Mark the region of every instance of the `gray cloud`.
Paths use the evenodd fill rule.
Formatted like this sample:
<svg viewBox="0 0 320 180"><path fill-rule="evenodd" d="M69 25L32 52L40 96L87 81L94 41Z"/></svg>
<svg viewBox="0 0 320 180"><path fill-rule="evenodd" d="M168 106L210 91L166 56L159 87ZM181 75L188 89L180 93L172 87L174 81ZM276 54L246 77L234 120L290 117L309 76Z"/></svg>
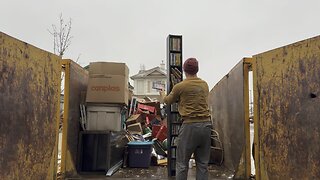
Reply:
<svg viewBox="0 0 320 180"><path fill-rule="evenodd" d="M79 63L84 66L90 62L100 60L125 62L129 65L131 75L137 73L141 64L145 64L146 68L151 68L159 65L161 61L166 59L166 38L168 34L183 34L183 55L184 59L191 56L198 58L200 62L200 69L199 76L208 82L211 88L242 58L318 35L320 31L320 26L317 20L320 15L320 1L291 1L287 0L279 1L274 0L254 1L245 0L239 1L227 1L205 0L194 1L172 0L163 0L159 1L153 0L94 0L90 1L78 0L62 0L52 1L31 0L27 1L9 0L1 3L0 12L0 27L3 32L41 48L52 52L52 38L47 30L53 24L57 24L60 12L66 18L70 17L73 21L72 32L74 37L71 45L65 55L66 58L75 59L81 54Z"/></svg>

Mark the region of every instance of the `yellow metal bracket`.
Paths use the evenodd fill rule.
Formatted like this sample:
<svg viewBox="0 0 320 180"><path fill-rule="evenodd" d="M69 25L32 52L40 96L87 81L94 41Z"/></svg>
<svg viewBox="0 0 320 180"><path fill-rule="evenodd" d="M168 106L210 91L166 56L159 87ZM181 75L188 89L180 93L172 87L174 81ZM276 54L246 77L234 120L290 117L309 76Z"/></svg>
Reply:
<svg viewBox="0 0 320 180"><path fill-rule="evenodd" d="M65 73L64 84L64 111L63 115L62 134L62 139L61 158L61 170L62 178L63 178L66 171L66 162L67 144L67 140L68 126L68 122L67 122L69 114L69 101L70 79L70 60L66 60L64 59L61 64L62 68L63 68Z"/></svg>
<svg viewBox="0 0 320 180"><path fill-rule="evenodd" d="M251 175L251 157L250 138L250 131L249 112L249 72L251 69L252 62L252 58L244 58L243 61L243 67L244 87L244 107L245 125L244 129L245 133L245 171L246 179L249 179Z"/></svg>

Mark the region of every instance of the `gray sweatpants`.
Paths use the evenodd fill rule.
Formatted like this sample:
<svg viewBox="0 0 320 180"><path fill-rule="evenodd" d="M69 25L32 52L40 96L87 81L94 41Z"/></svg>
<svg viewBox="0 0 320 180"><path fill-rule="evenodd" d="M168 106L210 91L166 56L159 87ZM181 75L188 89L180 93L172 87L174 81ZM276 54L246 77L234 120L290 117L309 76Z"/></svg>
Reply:
<svg viewBox="0 0 320 180"><path fill-rule="evenodd" d="M177 150L176 173L176 180L187 180L188 170L188 164L193 152L195 157L196 165L196 180L208 180L208 164L210 156L211 134L212 125L211 122L200 122L198 123L190 123L182 124L181 129L180 127L179 134L177 140Z"/></svg>

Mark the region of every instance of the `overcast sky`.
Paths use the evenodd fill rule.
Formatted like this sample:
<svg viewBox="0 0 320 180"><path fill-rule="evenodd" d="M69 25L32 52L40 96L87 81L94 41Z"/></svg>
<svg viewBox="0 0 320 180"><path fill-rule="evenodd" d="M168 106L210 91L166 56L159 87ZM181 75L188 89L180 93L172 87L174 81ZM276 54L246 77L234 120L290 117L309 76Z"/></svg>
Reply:
<svg viewBox="0 0 320 180"><path fill-rule="evenodd" d="M183 59L190 57L195 57L199 60L200 68L199 77L207 81L211 88L225 75L244 57L250 57L256 54L315 36L320 35L320 0L314 0L237 0L231 1L223 0L219 1L215 0L55 0L51 1L37 0L2 0L0 7L0 31L45 50L53 52L53 38L46 29L50 29L52 24L58 24L60 12L66 20L72 18L72 43L64 57L76 60L80 54L79 63L82 67L93 61L114 61L126 63L130 70L130 76L137 74L142 63L148 69L158 66L162 60L166 61L166 37L170 34L183 35Z"/></svg>

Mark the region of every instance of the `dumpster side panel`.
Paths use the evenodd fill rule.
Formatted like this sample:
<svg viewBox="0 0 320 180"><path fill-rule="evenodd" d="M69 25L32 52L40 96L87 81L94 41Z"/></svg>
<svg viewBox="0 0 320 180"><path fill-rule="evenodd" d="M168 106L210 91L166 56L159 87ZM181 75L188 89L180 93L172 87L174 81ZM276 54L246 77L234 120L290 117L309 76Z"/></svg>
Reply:
<svg viewBox="0 0 320 180"><path fill-rule="evenodd" d="M1 32L0 33L0 117L1 121L0 130L0 179L46 179L48 172L55 173L53 164L52 156L56 156L56 150L57 124L59 109L60 79L61 68L60 63L61 59L57 56L26 43L11 37Z"/></svg>
<svg viewBox="0 0 320 180"><path fill-rule="evenodd" d="M88 71L84 69L79 65L72 60L68 60L70 67L69 69L70 79L65 83L69 83L69 94L64 98L68 98L68 108L67 131L66 139L67 145L66 145L65 177L67 178L74 177L78 176L76 168L77 168L78 146L79 134L80 128L80 109L79 105L84 103L87 86L88 80Z"/></svg>
<svg viewBox="0 0 320 180"><path fill-rule="evenodd" d="M210 92L209 99L209 105L211 110L214 127L214 129L218 131L221 140L223 144L224 152L224 166L230 170L234 172L238 170L241 157L245 147L245 133L244 127L245 123L244 118L244 91L243 60L241 60L225 77L218 82Z"/></svg>
<svg viewBox="0 0 320 180"><path fill-rule="evenodd" d="M258 163L257 165L260 170L257 174L258 179L316 179L320 177L320 125L319 120L320 108L320 36L309 39L254 56L254 66L253 71L254 76L255 124L258 136L257 139Z"/></svg>

